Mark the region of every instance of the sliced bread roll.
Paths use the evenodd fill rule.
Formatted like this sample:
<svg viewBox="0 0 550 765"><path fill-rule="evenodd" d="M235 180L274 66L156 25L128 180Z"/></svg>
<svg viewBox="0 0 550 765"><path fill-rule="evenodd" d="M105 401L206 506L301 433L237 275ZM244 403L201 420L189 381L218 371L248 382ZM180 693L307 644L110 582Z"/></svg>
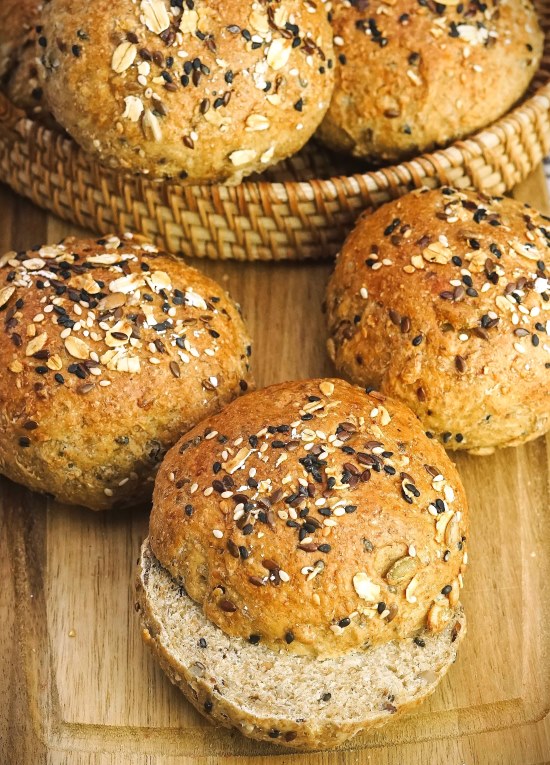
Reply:
<svg viewBox="0 0 550 765"><path fill-rule="evenodd" d="M380 725L430 694L455 658L458 636L463 634L460 596L467 559L468 507L460 477L439 443L428 440L418 419L402 405L372 390L368 393L339 379L286 382L246 395L200 423L169 451L156 477L149 531L140 566L138 588L144 638L169 676L205 715L252 738L308 749L337 746L360 731Z"/></svg>
<svg viewBox="0 0 550 765"><path fill-rule="evenodd" d="M360 732L382 726L389 718L414 707L431 694L456 658L458 646L465 634L465 616L460 603L444 630L436 634L424 631L408 639L396 640L365 650L355 650L344 655L323 660L276 650L262 644L254 645L242 638L229 636L207 619L201 607L188 596L183 586L157 561L146 539L140 557L137 590L143 637L171 681L180 688L191 703L206 717L228 728L235 727L248 737L301 749L327 748L337 746Z"/></svg>

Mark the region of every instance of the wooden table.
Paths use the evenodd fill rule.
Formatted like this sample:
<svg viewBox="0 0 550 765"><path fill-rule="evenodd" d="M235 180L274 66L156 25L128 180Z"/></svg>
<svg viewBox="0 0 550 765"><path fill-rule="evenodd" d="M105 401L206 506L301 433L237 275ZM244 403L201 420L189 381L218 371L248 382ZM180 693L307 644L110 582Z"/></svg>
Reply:
<svg viewBox="0 0 550 765"><path fill-rule="evenodd" d="M200 762L279 764L464 765L484 764L531 765L550 761L550 654L545 652L549 644L550 542L548 535L548 438L526 447L502 452L494 458L457 458L470 496L474 520L471 569L464 594L470 618L469 635L457 663L434 697L420 711L343 751L301 755L247 742L237 734L219 733L198 717L156 667L141 644L132 604L133 565L147 525L146 510L102 516L55 506L3 480L0 484L0 615L3 629L0 644L0 765L171 765ZM255 372L259 386L294 377L320 375L332 372L324 350L324 324L320 306L330 265L202 263L195 264L222 282L242 305L255 341ZM78 230L46 214L0 186L0 252L58 240ZM515 195L550 211L541 170L515 191ZM520 551L509 539L521 535ZM532 478L534 462L538 467L538 481Z"/></svg>

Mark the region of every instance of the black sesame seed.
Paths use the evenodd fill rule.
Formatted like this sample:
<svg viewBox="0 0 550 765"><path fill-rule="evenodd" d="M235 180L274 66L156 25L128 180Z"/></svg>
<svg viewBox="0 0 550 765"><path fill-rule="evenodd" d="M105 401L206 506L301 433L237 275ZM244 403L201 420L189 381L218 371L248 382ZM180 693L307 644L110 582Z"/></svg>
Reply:
<svg viewBox="0 0 550 765"><path fill-rule="evenodd" d="M384 236L388 236L392 234L399 225L400 225L401 221L399 218L395 218L390 225L388 225L384 231Z"/></svg>

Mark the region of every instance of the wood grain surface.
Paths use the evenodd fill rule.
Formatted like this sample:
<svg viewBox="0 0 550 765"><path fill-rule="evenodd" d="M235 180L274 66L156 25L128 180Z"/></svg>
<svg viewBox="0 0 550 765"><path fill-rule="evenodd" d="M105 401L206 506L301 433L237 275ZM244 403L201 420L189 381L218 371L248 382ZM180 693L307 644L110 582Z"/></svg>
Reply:
<svg viewBox="0 0 550 765"><path fill-rule="evenodd" d="M472 519L470 561L464 596L469 618L469 633L455 665L434 696L422 708L370 736L356 739L344 750L303 755L247 741L238 734L216 729L200 718L162 674L141 643L133 602L133 575L139 545L147 530L147 507L103 516L55 505L4 480L0 483L0 765L211 765L215 763L273 765L436 765L532 765L550 762L550 442L549 438L487 458L460 457L456 459L470 499ZM332 373L324 348L325 330L321 306L330 265L204 263L196 264L225 285L242 306L254 339L254 370L259 384ZM79 230L52 218L0 186L0 252L56 240ZM550 212L541 170L515 191L514 195Z"/></svg>

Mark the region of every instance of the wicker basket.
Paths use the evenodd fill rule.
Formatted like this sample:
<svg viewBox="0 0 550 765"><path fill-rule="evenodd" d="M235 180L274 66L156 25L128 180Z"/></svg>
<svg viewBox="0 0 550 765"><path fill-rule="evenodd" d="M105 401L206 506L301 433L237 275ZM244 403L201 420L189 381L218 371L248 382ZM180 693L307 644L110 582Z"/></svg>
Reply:
<svg viewBox="0 0 550 765"><path fill-rule="evenodd" d="M545 2L540 14L546 37L544 61L525 100L502 119L470 138L396 166L364 173L350 172L350 161L332 157L312 141L303 152L261 177L250 179L238 186L182 186L176 181L160 182L110 171L92 160L66 134L54 132L30 120L0 94L0 181L62 218L99 232L112 231L132 231L144 234L162 248L190 257L249 260L319 259L334 256L361 209L376 206L415 187L451 184L459 188L474 186L492 194L502 194L524 179L541 161L550 148L550 2Z"/></svg>

